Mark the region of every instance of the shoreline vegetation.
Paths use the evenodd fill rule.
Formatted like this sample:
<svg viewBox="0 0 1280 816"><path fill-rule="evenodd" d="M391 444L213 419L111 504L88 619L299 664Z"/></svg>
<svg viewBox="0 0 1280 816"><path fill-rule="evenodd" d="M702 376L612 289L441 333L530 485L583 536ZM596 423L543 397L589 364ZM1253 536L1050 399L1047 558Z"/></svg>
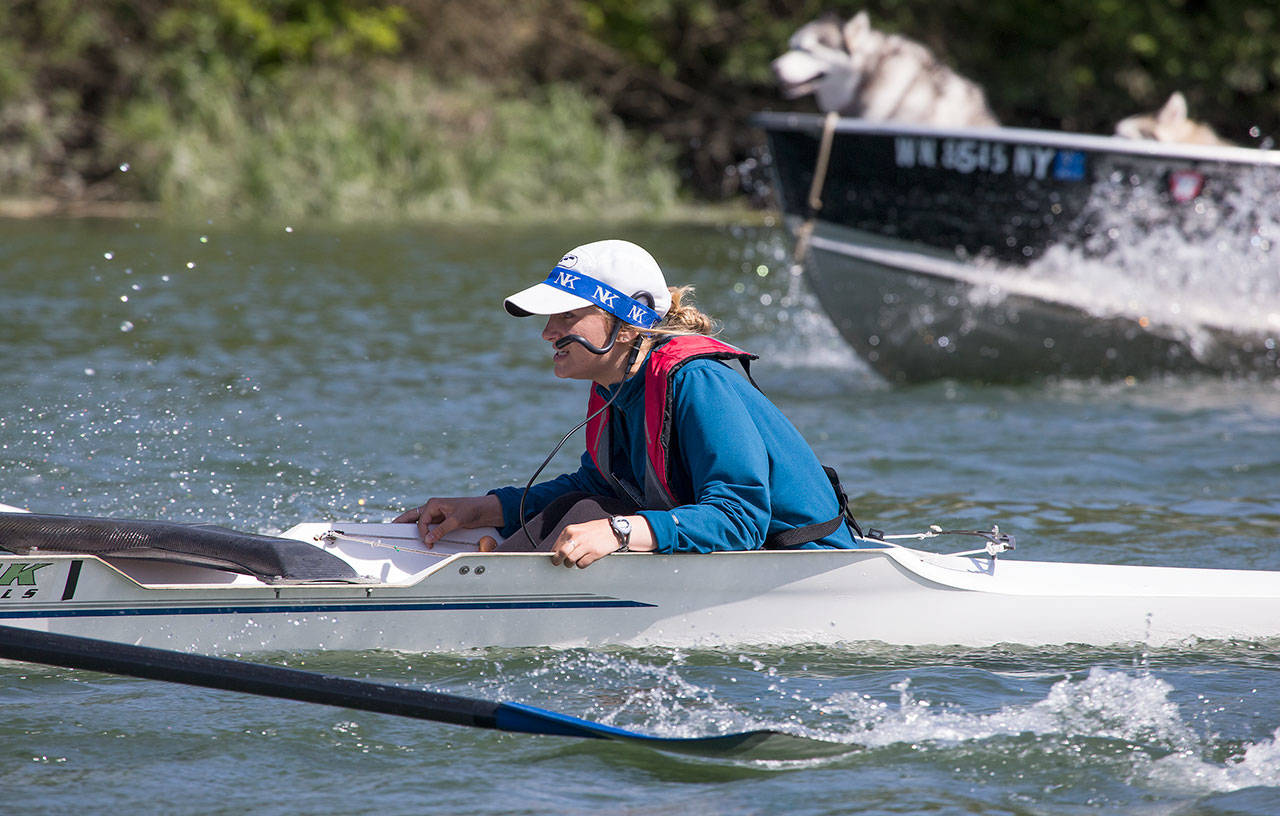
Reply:
<svg viewBox="0 0 1280 816"><path fill-rule="evenodd" d="M1011 125L1103 133L1131 112L1156 109L1173 89L1187 94L1192 114L1243 146L1268 146L1280 132L1280 8L1260 0L1065 0L1029 11L1019 0L960 0L943 8L926 0L821 3L814 0L468 0L96 0L15 0L0 6L0 217L69 216L290 221L540 221L569 218L722 220L760 210L770 202L760 136L746 122L754 110L813 110L811 100L782 101L768 69L796 27L828 10L846 18L866 7L877 27L922 40L957 70L983 84L1000 120Z"/></svg>

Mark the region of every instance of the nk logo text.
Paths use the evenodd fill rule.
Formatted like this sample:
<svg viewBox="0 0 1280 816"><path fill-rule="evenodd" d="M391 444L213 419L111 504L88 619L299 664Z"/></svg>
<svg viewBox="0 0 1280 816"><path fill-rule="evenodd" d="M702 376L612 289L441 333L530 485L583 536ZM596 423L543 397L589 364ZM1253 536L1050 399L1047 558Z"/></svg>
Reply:
<svg viewBox="0 0 1280 816"><path fill-rule="evenodd" d="M38 591L36 574L38 570L51 565L48 563L36 563L16 562L7 565L0 575L0 600L12 598L30 598L35 596Z"/></svg>

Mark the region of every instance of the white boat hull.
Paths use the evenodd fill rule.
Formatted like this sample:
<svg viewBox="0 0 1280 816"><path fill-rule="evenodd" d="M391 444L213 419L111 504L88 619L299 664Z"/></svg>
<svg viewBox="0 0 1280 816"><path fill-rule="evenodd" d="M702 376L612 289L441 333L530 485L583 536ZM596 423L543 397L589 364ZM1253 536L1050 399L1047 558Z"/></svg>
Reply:
<svg viewBox="0 0 1280 816"><path fill-rule="evenodd" d="M1027 562L1004 558L937 555L900 547L681 555L624 554L607 557L584 571L553 566L546 554L478 553L461 543L423 554L410 526L303 524L283 535L324 547L355 567L365 583L271 583L221 570L66 553L0 556L0 624L135 644L208 653L386 649L425 653L493 647L573 647L596 646L732 647L750 645L841 644L874 641L900 645L1091 644L1141 643L1160 647L1196 639L1259 639L1280 637L1280 572ZM325 543L331 527L346 533Z"/></svg>

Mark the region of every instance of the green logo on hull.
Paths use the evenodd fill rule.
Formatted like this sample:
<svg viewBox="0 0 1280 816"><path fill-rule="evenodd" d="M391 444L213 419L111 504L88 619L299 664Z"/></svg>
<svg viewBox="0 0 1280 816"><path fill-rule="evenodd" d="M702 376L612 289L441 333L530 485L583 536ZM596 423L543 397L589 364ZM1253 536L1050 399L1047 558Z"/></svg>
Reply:
<svg viewBox="0 0 1280 816"><path fill-rule="evenodd" d="M36 571L50 565L50 563L27 563L19 562L10 564L0 576L0 586L32 586L36 585Z"/></svg>

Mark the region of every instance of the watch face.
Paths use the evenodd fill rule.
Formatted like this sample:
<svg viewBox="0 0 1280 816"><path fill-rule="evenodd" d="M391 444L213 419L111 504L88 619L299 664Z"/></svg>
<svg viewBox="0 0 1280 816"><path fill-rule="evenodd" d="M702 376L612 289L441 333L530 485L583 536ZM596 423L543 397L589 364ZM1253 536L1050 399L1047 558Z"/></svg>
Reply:
<svg viewBox="0 0 1280 816"><path fill-rule="evenodd" d="M629 521L622 517L613 517L610 521L614 529L621 535L628 535L631 531L631 525Z"/></svg>

